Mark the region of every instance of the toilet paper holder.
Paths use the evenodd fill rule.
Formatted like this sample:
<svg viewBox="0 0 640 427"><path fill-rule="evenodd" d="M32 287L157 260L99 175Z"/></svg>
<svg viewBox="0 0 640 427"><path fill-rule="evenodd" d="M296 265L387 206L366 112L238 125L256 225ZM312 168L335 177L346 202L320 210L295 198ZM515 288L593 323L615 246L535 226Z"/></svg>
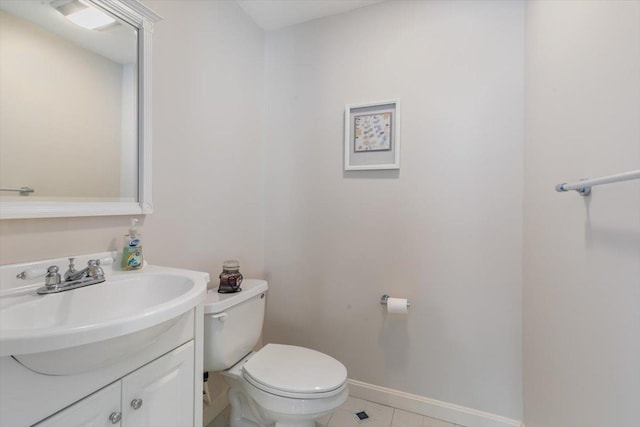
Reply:
<svg viewBox="0 0 640 427"><path fill-rule="evenodd" d="M382 305L387 305L387 300L391 297L387 294L383 294L381 298L380 303ZM407 307L410 307L411 305L409 301L407 301Z"/></svg>

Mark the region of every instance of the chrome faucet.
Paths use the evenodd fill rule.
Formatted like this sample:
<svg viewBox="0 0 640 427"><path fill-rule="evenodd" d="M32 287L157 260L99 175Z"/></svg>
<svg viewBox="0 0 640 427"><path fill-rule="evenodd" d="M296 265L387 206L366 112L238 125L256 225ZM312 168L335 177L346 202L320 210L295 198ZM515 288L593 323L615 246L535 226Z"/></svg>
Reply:
<svg viewBox="0 0 640 427"><path fill-rule="evenodd" d="M100 265L100 259L93 260L89 260L87 267L79 271L75 269L74 258L69 258L70 263L68 270L64 274L65 281L74 281L79 280L86 277L94 278L99 278L104 277L104 272Z"/></svg>
<svg viewBox="0 0 640 427"><path fill-rule="evenodd" d="M65 282L71 282L82 279L86 277L89 277L93 279L104 279L104 272L100 266L100 259L90 259L86 267L81 270L77 270L73 262L74 258L69 258L69 268L64 274L64 278Z"/></svg>
<svg viewBox="0 0 640 427"><path fill-rule="evenodd" d="M37 290L37 294L43 294L56 293L104 282L105 280L104 272L100 265L100 259L95 259L89 260L87 267L81 270L76 270L74 263L74 258L69 258L70 263L68 269L64 274L64 282L61 281L61 276L58 272L58 267L54 265L49 267L45 276L45 285Z"/></svg>
<svg viewBox="0 0 640 427"><path fill-rule="evenodd" d="M64 274L64 278L65 282L71 282L82 279L86 277L90 277L95 279L100 278L104 278L104 272L100 266L100 259L90 259L86 267L81 270L77 270L73 262L74 258L69 258L69 268Z"/></svg>

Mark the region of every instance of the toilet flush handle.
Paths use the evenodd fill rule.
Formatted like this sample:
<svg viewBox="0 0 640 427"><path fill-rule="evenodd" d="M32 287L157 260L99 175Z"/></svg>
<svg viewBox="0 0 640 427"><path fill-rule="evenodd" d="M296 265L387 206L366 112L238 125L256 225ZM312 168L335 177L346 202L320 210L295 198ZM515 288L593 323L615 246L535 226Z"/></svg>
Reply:
<svg viewBox="0 0 640 427"><path fill-rule="evenodd" d="M218 314L216 314L211 317L220 321L220 322L224 322L226 321L228 317L228 313L224 312Z"/></svg>

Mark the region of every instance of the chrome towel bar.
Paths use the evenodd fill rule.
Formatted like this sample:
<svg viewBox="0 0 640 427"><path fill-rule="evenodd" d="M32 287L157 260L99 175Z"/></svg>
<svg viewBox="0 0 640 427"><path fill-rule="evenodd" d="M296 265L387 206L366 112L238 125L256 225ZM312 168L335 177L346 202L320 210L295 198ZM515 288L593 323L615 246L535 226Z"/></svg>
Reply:
<svg viewBox="0 0 640 427"><path fill-rule="evenodd" d="M21 196L25 196L29 193L33 193L35 191L33 188L26 186L22 186L24 187L16 188L0 188L0 191L8 191L19 192Z"/></svg>
<svg viewBox="0 0 640 427"><path fill-rule="evenodd" d="M563 192L575 190L582 196L589 196L591 193L591 187L606 184L636 179L640 179L640 169L638 170L634 170L618 174L592 179L585 179L575 183L568 184L564 183L556 185L555 189L559 192Z"/></svg>

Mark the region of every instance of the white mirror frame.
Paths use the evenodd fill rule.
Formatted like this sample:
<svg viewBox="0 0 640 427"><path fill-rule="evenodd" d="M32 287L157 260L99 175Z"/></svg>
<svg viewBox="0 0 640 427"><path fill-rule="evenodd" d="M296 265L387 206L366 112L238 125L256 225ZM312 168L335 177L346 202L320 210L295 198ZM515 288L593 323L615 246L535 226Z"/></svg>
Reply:
<svg viewBox="0 0 640 427"><path fill-rule="evenodd" d="M136 0L84 0L104 9L126 21L138 28L138 202L40 202L36 201L22 202L0 202L0 219L39 218L149 214L153 212L152 195L152 129L151 112L152 108L151 85L151 69L152 35L154 23L163 20L160 16Z"/></svg>

